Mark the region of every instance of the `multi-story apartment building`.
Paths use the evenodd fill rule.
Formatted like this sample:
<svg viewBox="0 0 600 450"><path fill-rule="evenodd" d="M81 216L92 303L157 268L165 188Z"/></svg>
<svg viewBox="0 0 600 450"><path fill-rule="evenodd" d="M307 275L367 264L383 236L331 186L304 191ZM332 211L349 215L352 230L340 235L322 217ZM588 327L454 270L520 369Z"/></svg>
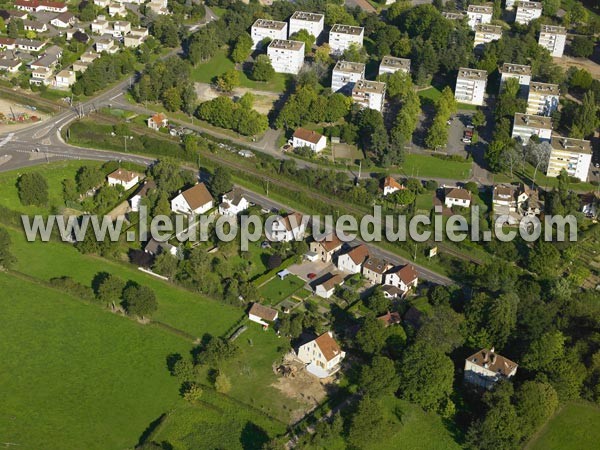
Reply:
<svg viewBox="0 0 600 450"><path fill-rule="evenodd" d="M459 68L455 90L455 97L458 102L476 105L483 105L485 91L487 80L487 71L467 68Z"/></svg>
<svg viewBox="0 0 600 450"><path fill-rule="evenodd" d="M592 158L592 149L590 141L570 138L554 135L551 140L552 149L546 174L547 176L554 177L558 176L563 169L567 170L568 175L579 179L584 182L588 180L589 170Z"/></svg>
<svg viewBox="0 0 600 450"><path fill-rule="evenodd" d="M268 39L272 40L279 39L283 40L287 39L288 24L285 22L263 19L257 19L251 28L251 36L253 43L253 49L256 49L264 39Z"/></svg>
<svg viewBox="0 0 600 450"><path fill-rule="evenodd" d="M517 5L517 10L516 15L515 22L521 24L527 24L533 20L541 17L542 13L542 3L538 2L523 1L519 1Z"/></svg>
<svg viewBox="0 0 600 450"><path fill-rule="evenodd" d="M540 141L550 142L552 135L552 121L550 117L517 113L515 113L512 132L512 138L517 139L524 145L528 143L532 135L538 136Z"/></svg>
<svg viewBox="0 0 600 450"><path fill-rule="evenodd" d="M528 102L526 113L528 114L549 116L558 109L560 93L559 92L559 85L537 82L531 82L529 87Z"/></svg>
<svg viewBox="0 0 600 450"><path fill-rule="evenodd" d="M398 71L401 71L406 73L410 73L411 60L410 59L391 57L393 56L384 56L379 66L378 76L387 73L394 73Z"/></svg>
<svg viewBox="0 0 600 450"><path fill-rule="evenodd" d="M386 88L386 84L382 82L372 81L363 79L359 79L355 84L352 90L352 98L353 102L358 104L365 108L373 109L382 112L384 103Z"/></svg>
<svg viewBox="0 0 600 450"><path fill-rule="evenodd" d="M506 82L509 78L513 78L517 79L521 88L528 87L531 81L531 66L527 65L512 64L508 63L504 63L500 70L501 75L500 90L501 90Z"/></svg>
<svg viewBox="0 0 600 450"><path fill-rule="evenodd" d="M289 36L304 29L310 34L318 38L323 31L324 27L324 15L314 13L297 11L292 14L289 20Z"/></svg>
<svg viewBox="0 0 600 450"><path fill-rule="evenodd" d="M329 33L329 45L333 54L341 54L353 44L355 44L362 48L364 36L364 28L354 26L339 24L334 24Z"/></svg>
<svg viewBox="0 0 600 450"><path fill-rule="evenodd" d="M553 57L562 57L566 41L566 28L560 26L541 24L540 34L538 44L547 49Z"/></svg>
<svg viewBox="0 0 600 450"><path fill-rule="evenodd" d="M514 6L517 0L506 0L505 3L505 9L509 10L513 10L514 8Z"/></svg>
<svg viewBox="0 0 600 450"><path fill-rule="evenodd" d="M469 5L467 9L468 24L473 31L477 25L484 24L488 24L491 22L493 13L493 7L484 5Z"/></svg>
<svg viewBox="0 0 600 450"><path fill-rule="evenodd" d="M480 49L482 47L487 43L498 40L502 37L502 27L494 25L484 24L479 24L475 26L474 48Z"/></svg>
<svg viewBox="0 0 600 450"><path fill-rule="evenodd" d="M298 74L303 65L304 61L305 43L297 41L274 39L269 45L267 49L267 54L276 73L281 73Z"/></svg>
<svg viewBox="0 0 600 450"><path fill-rule="evenodd" d="M335 66L332 72L332 84L331 88L333 92L340 92L350 94L356 82L361 79L364 79L365 75L365 64L345 61L338 61Z"/></svg>

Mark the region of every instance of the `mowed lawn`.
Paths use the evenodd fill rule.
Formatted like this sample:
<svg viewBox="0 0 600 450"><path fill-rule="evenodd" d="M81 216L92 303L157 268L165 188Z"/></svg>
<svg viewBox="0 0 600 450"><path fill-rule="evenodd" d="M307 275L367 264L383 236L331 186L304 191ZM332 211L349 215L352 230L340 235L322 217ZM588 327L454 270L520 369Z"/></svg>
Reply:
<svg viewBox="0 0 600 450"><path fill-rule="evenodd" d="M101 163L89 161L66 161L62 162L54 162L50 164L43 164L25 169L22 171L12 171L4 173L0 173L0 205L4 206L13 210L29 214L48 214L49 207L26 206L21 204L16 186L17 179L21 173L39 173L44 176L48 183L49 203L50 207L60 207L64 206L62 194L62 181L67 178L73 179L79 168L85 165L99 168Z"/></svg>
<svg viewBox="0 0 600 450"><path fill-rule="evenodd" d="M192 69L191 78L192 81L204 83L212 83L216 77L235 68L235 64L229 59L225 49L220 49L215 56L206 62L199 64ZM292 77L285 74L275 73L273 79L267 82L260 82L249 79L244 71L239 71L240 79L240 86L260 91L281 92L285 90L287 81Z"/></svg>
<svg viewBox="0 0 600 450"><path fill-rule="evenodd" d="M420 154L407 154L401 168L405 176L441 178L464 180L470 178L471 174L472 163L468 162L448 161L428 155Z"/></svg>
<svg viewBox="0 0 600 450"><path fill-rule="evenodd" d="M9 442L21 449L96 449L103 450L132 448L148 425L166 411L181 403L178 394L179 382L167 372L165 357L172 352L184 353L190 349L190 344L177 336L154 327L144 326L63 294L0 272L0 352L2 359L0 370L0 442Z"/></svg>
<svg viewBox="0 0 600 450"><path fill-rule="evenodd" d="M45 281L55 277L68 276L85 285L90 286L95 275L102 271L114 274L125 280L132 280L149 287L155 292L158 302L158 309L151 318L198 337L205 334L220 335L226 332L244 313L239 309L192 293L167 282L165 282L137 270L129 264L114 262L94 256L82 254L69 244L54 242L27 242L23 234L11 229L12 249L17 258L16 270Z"/></svg>
<svg viewBox="0 0 600 450"><path fill-rule="evenodd" d="M553 418L552 417L535 438L526 447L527 450L574 450L598 448L600 441L600 408L592 403L580 402L567 403Z"/></svg>
<svg viewBox="0 0 600 450"><path fill-rule="evenodd" d="M276 276L258 289L260 294L263 298L265 303L271 305L275 305L282 301L301 288L305 284L303 280L293 275L288 275L282 280L277 276Z"/></svg>

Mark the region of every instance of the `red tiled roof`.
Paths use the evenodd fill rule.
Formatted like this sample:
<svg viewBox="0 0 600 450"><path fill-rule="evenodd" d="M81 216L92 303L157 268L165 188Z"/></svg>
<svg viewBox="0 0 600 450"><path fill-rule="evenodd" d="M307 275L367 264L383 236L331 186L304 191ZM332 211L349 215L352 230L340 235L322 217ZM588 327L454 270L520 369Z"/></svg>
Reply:
<svg viewBox="0 0 600 450"><path fill-rule="evenodd" d="M314 340L320 349L324 356L327 361L330 361L341 353L341 349L337 343L333 338L330 332L326 332Z"/></svg>
<svg viewBox="0 0 600 450"><path fill-rule="evenodd" d="M140 175L136 173L125 169L118 169L108 175L108 178L112 178L123 182L128 183L132 181L137 177Z"/></svg>
<svg viewBox="0 0 600 450"><path fill-rule="evenodd" d="M389 176L384 179L383 187L391 187L400 190L405 189L405 187L401 184L396 181L393 177Z"/></svg>
<svg viewBox="0 0 600 450"><path fill-rule="evenodd" d="M409 264L407 264L395 272L398 277L405 283L403 284L411 284L414 280L418 279L418 275L414 266Z"/></svg>
<svg viewBox="0 0 600 450"><path fill-rule="evenodd" d="M479 366L496 373L506 376L510 375L513 370L519 366L516 363L500 355L496 354L493 348L491 350L483 349L468 357L467 360Z"/></svg>
<svg viewBox="0 0 600 450"><path fill-rule="evenodd" d="M324 237L320 240L316 241L324 248L326 252L330 252L337 249L343 245L342 241L341 241L334 232L329 235Z"/></svg>
<svg viewBox="0 0 600 450"><path fill-rule="evenodd" d="M206 187L204 183L199 183L193 187L183 192L182 194L185 199L192 210L196 209L207 204L213 200L212 196Z"/></svg>
<svg viewBox="0 0 600 450"><path fill-rule="evenodd" d="M294 133L293 137L315 144L317 144L323 136L320 133L302 128L298 128Z"/></svg>
<svg viewBox="0 0 600 450"><path fill-rule="evenodd" d="M361 244L355 247L349 252L347 254L352 260L356 265L363 264L365 260L369 255L369 251L367 245Z"/></svg>

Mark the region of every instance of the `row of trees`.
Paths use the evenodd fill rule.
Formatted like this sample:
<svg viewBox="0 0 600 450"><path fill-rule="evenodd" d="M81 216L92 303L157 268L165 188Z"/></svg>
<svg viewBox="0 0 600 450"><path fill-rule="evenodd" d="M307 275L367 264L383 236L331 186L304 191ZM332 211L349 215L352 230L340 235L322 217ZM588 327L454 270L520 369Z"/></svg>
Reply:
<svg viewBox="0 0 600 450"><path fill-rule="evenodd" d="M214 99L200 104L196 112L197 117L219 127L233 130L243 135L250 136L256 135L264 131L268 128L268 120L266 116L259 113L252 108L254 99L252 94L247 93L236 102L228 97L218 97Z"/></svg>
<svg viewBox="0 0 600 450"><path fill-rule="evenodd" d="M91 96L105 88L110 84L120 79L127 74L131 74L134 70L136 61L136 57L128 48L122 51L114 54L104 54L92 62L72 87L72 91L74 95L82 95Z"/></svg>
<svg viewBox="0 0 600 450"><path fill-rule="evenodd" d="M450 88L446 85L436 103L436 113L429 131L425 140L426 145L432 149L438 149L444 147L448 140L448 121L457 109L457 104L454 98L454 94Z"/></svg>

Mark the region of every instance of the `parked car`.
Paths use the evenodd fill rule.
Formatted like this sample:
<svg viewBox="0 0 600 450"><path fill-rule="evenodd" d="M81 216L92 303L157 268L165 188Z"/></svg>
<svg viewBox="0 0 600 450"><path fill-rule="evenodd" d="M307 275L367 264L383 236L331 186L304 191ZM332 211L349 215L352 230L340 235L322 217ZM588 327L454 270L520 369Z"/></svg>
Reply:
<svg viewBox="0 0 600 450"><path fill-rule="evenodd" d="M315 278L316 278L316 273L308 273L307 276L307 278L311 280Z"/></svg>

